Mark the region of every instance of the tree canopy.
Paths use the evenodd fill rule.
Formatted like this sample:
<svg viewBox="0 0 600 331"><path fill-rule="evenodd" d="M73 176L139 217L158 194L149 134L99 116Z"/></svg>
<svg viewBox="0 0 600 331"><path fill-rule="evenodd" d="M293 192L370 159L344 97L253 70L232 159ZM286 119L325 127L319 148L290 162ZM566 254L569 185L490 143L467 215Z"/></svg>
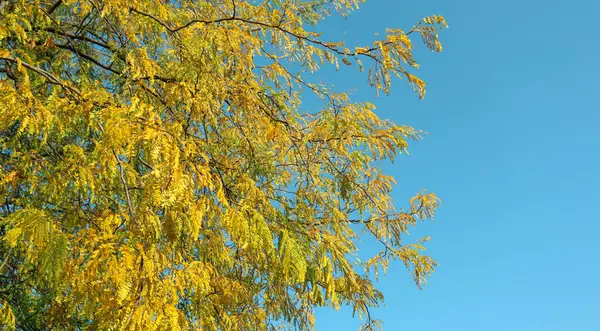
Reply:
<svg viewBox="0 0 600 331"><path fill-rule="evenodd" d="M407 81L422 98L426 84L416 76L411 37L419 36L431 51L441 51L437 31L447 25L441 16L427 17L407 30L389 29L381 39L361 48L326 40L314 28L329 14L346 15L357 8L361 0L210 0L188 1L150 0L2 0L0 8L0 325L8 329L178 330L183 329L228 330L313 329L315 307L349 305L364 321L365 330L381 326L369 311L384 299L372 282L391 260L406 264L419 287L437 263L422 252L424 240L407 244L401 240L409 227L432 217L440 201L432 193L420 192L401 209L389 197L395 180L381 171L374 162L393 159L408 148L407 141L420 138L420 131L379 118L372 103L350 101L348 95L318 82L318 71L325 66L345 67L355 64L378 92L389 93L392 76ZM380 252L364 262L357 257L357 238L371 238L380 245ZM307 93L322 101L318 107L301 103Z"/></svg>

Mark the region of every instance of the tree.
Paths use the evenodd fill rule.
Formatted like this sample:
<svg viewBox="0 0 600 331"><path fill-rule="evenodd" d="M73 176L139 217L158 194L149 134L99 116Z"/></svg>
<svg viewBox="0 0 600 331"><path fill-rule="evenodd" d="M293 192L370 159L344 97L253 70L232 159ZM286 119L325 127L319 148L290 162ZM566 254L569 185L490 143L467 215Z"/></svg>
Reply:
<svg viewBox="0 0 600 331"><path fill-rule="evenodd" d="M359 0L297 0L105 1L92 0L24 1L0 1L0 236L0 322L5 328L35 329L187 329L226 330L291 328L310 329L314 324L313 307L349 305L364 319L367 330L380 325L368 311L384 298L371 281L392 259L404 262L419 287L437 264L423 253L422 241L405 245L401 240L408 227L432 217L439 202L434 194L422 192L413 198L406 209L395 209L390 197L393 181L373 164L376 160L393 159L407 148L407 140L420 138L420 131L379 118L372 103L356 103L325 85L314 83L316 74L323 65L366 65L370 83L376 90L388 93L392 75L407 81L422 98L425 94L424 83L411 72L418 66L413 57L410 37L419 34L430 50L441 51L437 31L446 25L442 16L427 17L407 31L392 29L372 46L351 48L342 43L325 41L311 28L331 12L347 15L358 6ZM356 239L360 236L374 238L381 246L381 252L365 262L358 261ZM308 92L318 96L323 103L318 110L302 108L302 96Z"/></svg>

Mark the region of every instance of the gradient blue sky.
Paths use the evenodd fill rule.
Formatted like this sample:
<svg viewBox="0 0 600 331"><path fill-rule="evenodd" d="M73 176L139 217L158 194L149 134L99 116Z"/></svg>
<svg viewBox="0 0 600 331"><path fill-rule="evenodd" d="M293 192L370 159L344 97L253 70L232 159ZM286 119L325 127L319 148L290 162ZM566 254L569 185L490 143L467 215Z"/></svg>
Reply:
<svg viewBox="0 0 600 331"><path fill-rule="evenodd" d="M600 184L598 146L600 142L600 75L599 2L590 0L553 1L527 0L432 0L420 1L370 0L347 20L332 17L319 26L332 40L344 39L354 45L371 43L376 32L384 32L386 27L409 28L424 15L443 14L451 26L441 35L445 50L440 54L430 54L422 47L417 50L417 58L422 66L418 74L428 82L428 97L419 102L404 82L395 81L391 96L377 98L367 85L365 77L352 68L341 73L327 72L326 78L340 89L359 88L354 99L375 101L380 115L429 132L425 139L411 146L411 155L402 157L387 170L400 181L395 193L399 206L423 187L435 192L444 200L435 222L422 224L413 235L431 235L428 252L441 264L423 291L418 290L403 266L395 264L378 284L386 296L386 306L374 311L374 316L383 319L385 330L583 331L600 330L600 240ZM350 309L338 311L317 310L317 330L350 330L359 328L360 321L352 319Z"/></svg>

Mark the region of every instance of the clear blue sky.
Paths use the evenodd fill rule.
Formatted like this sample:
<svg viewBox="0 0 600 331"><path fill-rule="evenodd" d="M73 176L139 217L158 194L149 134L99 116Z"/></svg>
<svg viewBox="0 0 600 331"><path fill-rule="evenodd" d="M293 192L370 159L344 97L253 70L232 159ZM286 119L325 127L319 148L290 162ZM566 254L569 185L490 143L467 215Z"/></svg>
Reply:
<svg viewBox="0 0 600 331"><path fill-rule="evenodd" d="M433 55L420 48L416 55L422 66L418 74L429 83L426 100L418 101L404 82L395 81L391 96L376 98L355 68L340 74L327 73L327 79L341 89L358 88L355 99L375 101L381 116L428 131L425 140L412 144L411 153L386 169L400 181L395 193L399 207L423 187L435 192L444 200L435 222L422 224L413 235L431 235L428 252L441 264L423 291L418 290L403 266L394 264L379 285L386 297L386 306L374 311L376 317L383 319L385 330L456 331L566 331L600 330L600 157L598 153L600 142L600 26L597 18L600 11L600 1L511 0L493 1L471 0L434 0L420 1L370 0L347 20L332 17L318 27L333 39L345 39L351 44L370 44L376 32L384 32L386 27L410 28L421 17L432 14L445 15L451 27L442 34L444 52ZM317 316L317 330L354 330L360 325L347 308L338 312L319 309Z"/></svg>

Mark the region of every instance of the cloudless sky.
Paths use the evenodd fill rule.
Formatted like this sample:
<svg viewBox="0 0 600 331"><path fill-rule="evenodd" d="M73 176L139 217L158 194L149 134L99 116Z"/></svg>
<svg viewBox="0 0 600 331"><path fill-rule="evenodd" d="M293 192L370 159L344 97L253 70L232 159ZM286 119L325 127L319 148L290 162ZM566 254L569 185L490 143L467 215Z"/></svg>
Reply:
<svg viewBox="0 0 600 331"><path fill-rule="evenodd" d="M340 90L355 88L354 99L375 102L380 116L427 131L425 139L410 145L411 156L403 156L385 169L399 180L394 196L399 207L405 206L409 197L424 187L434 192L444 201L433 223L422 223L411 233L411 237L432 236L427 252L441 264L422 291L418 290L405 267L396 262L378 285L385 295L386 305L373 311L374 317L383 319L385 330L456 331L567 331L600 331L600 157L598 153L600 141L600 54L599 24L600 2L591 0L558 1L554 0L424 0L418 1L370 0L347 19L332 17L318 26L332 40L346 40L352 47L371 44L377 32L382 34L388 26L407 30L423 16L441 13L451 26L440 35L445 49L441 54L430 53L423 47L417 47L416 58L422 65L417 74L428 82L428 95L420 102L405 82L395 81L390 95L377 98L366 82L366 76L351 66L340 72L326 71L326 79ZM349 309L333 310L318 309L317 330L356 330L360 324Z"/></svg>

